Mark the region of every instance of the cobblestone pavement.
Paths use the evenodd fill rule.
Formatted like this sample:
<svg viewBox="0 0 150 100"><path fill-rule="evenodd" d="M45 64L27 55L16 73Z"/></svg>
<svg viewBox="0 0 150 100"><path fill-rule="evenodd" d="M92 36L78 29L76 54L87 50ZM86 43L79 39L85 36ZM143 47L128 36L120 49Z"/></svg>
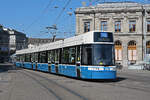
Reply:
<svg viewBox="0 0 150 100"><path fill-rule="evenodd" d="M56 75L40 72L24 69L19 69L5 68L8 65L0 65L4 67L0 67L0 100L149 100L150 96L150 71L136 70L119 70L118 72L118 76L117 80L114 81L110 80L107 81L103 80L96 80L92 81L88 80L82 80L74 79L62 76Z"/></svg>

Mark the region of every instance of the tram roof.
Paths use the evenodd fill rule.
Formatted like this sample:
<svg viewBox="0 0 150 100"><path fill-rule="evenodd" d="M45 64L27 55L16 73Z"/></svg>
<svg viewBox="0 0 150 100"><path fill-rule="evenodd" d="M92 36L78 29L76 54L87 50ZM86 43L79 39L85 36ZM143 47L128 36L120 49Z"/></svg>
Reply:
<svg viewBox="0 0 150 100"><path fill-rule="evenodd" d="M16 54L24 54L37 52L51 50L65 47L76 46L74 45L88 44L93 43L94 35L93 36L94 32L100 32L98 31L91 31L80 35L79 35L64 39L65 40L61 40L54 42L48 43L31 48L25 49L24 49L16 51Z"/></svg>

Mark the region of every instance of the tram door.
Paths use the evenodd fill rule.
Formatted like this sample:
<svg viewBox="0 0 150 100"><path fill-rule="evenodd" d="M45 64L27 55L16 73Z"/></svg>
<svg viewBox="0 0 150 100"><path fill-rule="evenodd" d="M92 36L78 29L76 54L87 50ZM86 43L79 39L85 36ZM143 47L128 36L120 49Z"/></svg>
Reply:
<svg viewBox="0 0 150 100"><path fill-rule="evenodd" d="M48 51L47 54L48 58L47 56L48 60L48 71L51 72L51 62L52 56L51 51Z"/></svg>
<svg viewBox="0 0 150 100"><path fill-rule="evenodd" d="M79 79L81 75L80 74L81 71L80 70L81 58L81 46L77 46L76 49L76 65L77 69L76 67L77 71L77 76Z"/></svg>
<svg viewBox="0 0 150 100"><path fill-rule="evenodd" d="M33 71L33 66L34 60L35 56L34 58L35 54L33 52L30 56L31 60L32 68Z"/></svg>
<svg viewBox="0 0 150 100"><path fill-rule="evenodd" d="M39 53L35 53L35 70L37 70L37 64L39 60Z"/></svg>
<svg viewBox="0 0 150 100"><path fill-rule="evenodd" d="M59 58L59 50L55 50L55 64L56 72L58 75L58 70Z"/></svg>

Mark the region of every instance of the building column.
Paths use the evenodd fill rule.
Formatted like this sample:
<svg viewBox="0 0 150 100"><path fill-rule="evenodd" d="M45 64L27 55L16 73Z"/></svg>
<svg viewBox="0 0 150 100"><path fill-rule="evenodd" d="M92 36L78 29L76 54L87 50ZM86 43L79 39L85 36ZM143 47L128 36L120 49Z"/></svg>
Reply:
<svg viewBox="0 0 150 100"><path fill-rule="evenodd" d="M100 32L100 21L98 17L98 14L96 14L95 17L95 30L99 30Z"/></svg>
<svg viewBox="0 0 150 100"><path fill-rule="evenodd" d="M108 21L108 31L113 32L114 32L114 23L112 17L110 17Z"/></svg>
<svg viewBox="0 0 150 100"><path fill-rule="evenodd" d="M126 47L128 47L126 42L124 40L122 43L122 52L123 58L122 56L123 60L123 68L128 68L128 48Z"/></svg>
<svg viewBox="0 0 150 100"><path fill-rule="evenodd" d="M76 14L76 35L80 34L80 22L81 22L79 17L80 16Z"/></svg>
<svg viewBox="0 0 150 100"><path fill-rule="evenodd" d="M143 51L142 53L143 46L142 48L142 41L141 43L142 39L142 36L139 37L141 38L137 40L137 46L136 44L137 48L136 46L137 52L137 63L140 61L142 61L142 55Z"/></svg>

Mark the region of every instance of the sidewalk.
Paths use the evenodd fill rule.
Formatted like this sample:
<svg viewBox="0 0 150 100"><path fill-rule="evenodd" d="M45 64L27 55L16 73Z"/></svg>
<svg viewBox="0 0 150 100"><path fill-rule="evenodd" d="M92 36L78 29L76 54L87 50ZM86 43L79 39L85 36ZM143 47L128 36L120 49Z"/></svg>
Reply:
<svg viewBox="0 0 150 100"><path fill-rule="evenodd" d="M121 69L117 69L117 72L145 72L150 73L150 71L149 70L137 69L128 69L128 67L124 67Z"/></svg>

